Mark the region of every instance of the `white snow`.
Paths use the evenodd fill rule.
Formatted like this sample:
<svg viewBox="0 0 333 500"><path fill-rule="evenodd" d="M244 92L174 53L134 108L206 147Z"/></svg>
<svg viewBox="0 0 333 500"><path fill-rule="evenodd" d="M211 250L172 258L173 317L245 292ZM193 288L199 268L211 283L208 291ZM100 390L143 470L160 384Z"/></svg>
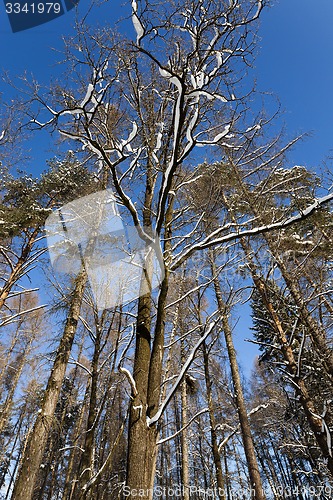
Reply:
<svg viewBox="0 0 333 500"><path fill-rule="evenodd" d="M171 73L163 68L159 67L159 71L162 77L166 78L170 78L172 76Z"/></svg>
<svg viewBox="0 0 333 500"><path fill-rule="evenodd" d="M94 88L93 84L89 83L88 85L86 94L82 102L81 103L80 107L83 108L84 108L86 104L90 101L94 90Z"/></svg>
<svg viewBox="0 0 333 500"><path fill-rule="evenodd" d="M138 8L136 0L132 0L132 10L133 14L132 15L132 19L133 25L137 35L137 38L136 43L139 44L141 40L145 33L145 30L137 14L137 10Z"/></svg>
<svg viewBox="0 0 333 500"><path fill-rule="evenodd" d="M119 366L119 371L125 374L129 381L132 388L132 389L134 396L137 396L138 394L137 387L136 389L136 384L132 375L126 368L120 367Z"/></svg>
<svg viewBox="0 0 333 500"><path fill-rule="evenodd" d="M214 232L209 235L199 243L195 243L177 256L172 265L170 270L175 270L197 250L201 250L243 237L244 236L256 235L276 229L281 229L289 226L300 220L304 219L320 207L333 199L333 192L323 197L316 199L315 202L302 211L301 211L296 215L282 221L266 225L258 226L250 229L238 230L221 237L214 237ZM221 231L223 227L218 230Z"/></svg>
<svg viewBox="0 0 333 500"><path fill-rule="evenodd" d="M147 426L149 427L155 424L159 420L163 413L173 396L180 384L184 376L192 362L194 358L197 351L201 345L206 339L216 325L216 321L210 323L206 330L204 334L198 341L192 349L177 378L166 398L155 415L151 418L147 417Z"/></svg>

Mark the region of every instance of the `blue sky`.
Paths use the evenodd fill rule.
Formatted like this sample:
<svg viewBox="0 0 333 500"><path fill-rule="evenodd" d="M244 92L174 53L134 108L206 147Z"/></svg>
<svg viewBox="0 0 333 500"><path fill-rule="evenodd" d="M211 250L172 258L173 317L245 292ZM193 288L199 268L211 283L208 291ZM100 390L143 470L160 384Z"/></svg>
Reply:
<svg viewBox="0 0 333 500"><path fill-rule="evenodd" d="M332 152L333 106L333 2L329 0L287 0L273 0L273 6L265 9L262 16L258 52L254 74L257 80L258 89L272 92L279 97L284 114L283 119L286 124L289 136L303 132L311 132L312 136L295 149L291 158L294 163L316 167ZM33 74L38 81L46 84L52 75L60 69L55 64L61 57L57 51L62 49L62 36L70 36L75 16L74 10L44 25L12 34L3 3L0 3L0 43L1 49L0 71L8 71L12 77L19 75L26 71ZM125 14L130 2L125 2L126 8L117 0L108 0L99 7L95 7L87 20L94 24L109 19L111 23ZM89 10L90 0L80 0L79 11L84 13ZM0 92L8 93L8 89L0 83ZM37 154L39 160L41 154L40 149Z"/></svg>
<svg viewBox="0 0 333 500"><path fill-rule="evenodd" d="M26 70L33 73L36 79L44 81L46 83L55 70L54 64L60 59L59 54L51 49L61 50L63 46L62 38L74 34L73 26L75 21L76 13L75 9L71 10L60 17L42 25L26 30L15 33L11 32L10 24L6 14L4 4L0 1L0 16L1 20L0 29L0 39L2 50L0 65L1 70L10 70L11 74L19 74ZM126 12L130 13L130 2L107 0L99 6L96 4L87 17L88 24L104 25L109 18L111 25L120 18L126 15ZM91 4L90 0L81 0L78 7L79 14L85 15L89 11ZM121 6L123 3L127 4L125 8Z"/></svg>
<svg viewBox="0 0 333 500"><path fill-rule="evenodd" d="M293 152L292 157L295 163L314 167L333 152L333 32L332 28L333 18L333 2L329 0L273 0L274 6L264 11L261 22L261 46L256 65L258 85L261 90L272 91L279 96L282 108L285 112L284 118L289 135L312 131L312 136Z"/></svg>
<svg viewBox="0 0 333 500"><path fill-rule="evenodd" d="M272 92L278 96L284 113L282 119L286 123L287 137L306 132L311 132L311 136L295 148L290 157L291 164L303 164L316 170L333 151L333 29L333 0L274 0L272 7L264 10L261 21L260 40L254 73L259 90ZM0 43L1 49L0 71L8 71L12 78L26 71L46 86L53 74L59 74L59 67L54 65L61 57L58 52L50 49L62 50L62 36L68 36L73 33L74 11L69 12L59 18L41 26L17 33L12 33L5 11L4 3L0 3ZM121 6L122 2L109 0L99 7L95 7L87 22L98 23L100 19L113 21L126 14L129 2L125 8ZM242 317L237 328L239 340L237 344L246 374L250 368L246 360L253 357L256 351L256 347L242 343L241 339L251 336L248 317ZM39 172L45 169L44 159L53 155L48 151L51 142L39 140L31 143L31 155L37 160L33 169ZM80 0L79 12L86 13L90 5L89 0ZM0 82L0 92L4 93L4 97L8 96L9 89Z"/></svg>

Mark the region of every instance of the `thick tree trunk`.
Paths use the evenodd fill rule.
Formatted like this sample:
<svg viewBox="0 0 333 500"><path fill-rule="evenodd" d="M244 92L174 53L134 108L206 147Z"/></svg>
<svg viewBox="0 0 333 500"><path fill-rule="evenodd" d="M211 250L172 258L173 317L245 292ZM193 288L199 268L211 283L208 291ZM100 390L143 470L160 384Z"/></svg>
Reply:
<svg viewBox="0 0 333 500"><path fill-rule="evenodd" d="M65 374L67 365L76 331L85 286L87 279L86 273L83 269L77 278L63 335L57 353L38 416L33 428L28 436L19 472L16 479L12 498L16 500L31 500L45 449L50 430L54 422L54 417L55 411Z"/></svg>
<svg viewBox="0 0 333 500"><path fill-rule="evenodd" d="M164 320L162 320L160 310L165 308L167 280L164 280L160 296L154 340L153 354L150 350L150 295L139 298L139 311L137 325L137 334L133 376L137 393L132 393L132 399L130 412L128 452L126 485L129 491L136 491L141 490L141 498L152 499L157 448L156 444L158 432L156 426L147 427L147 416L151 417L157 412L160 395L160 391L163 355L164 333ZM155 374L153 378L151 373Z"/></svg>
<svg viewBox="0 0 333 500"><path fill-rule="evenodd" d="M140 490L140 498L147 500L152 500L157 453L157 447L156 443L158 434L157 424L151 427L147 427L147 417L153 417L158 409L161 393L161 384L164 349L165 319L165 309L169 284L169 270L165 268L158 301L153 345L151 351L151 297L150 293L139 298L138 309L136 344L133 376L136 387L136 392L132 391L132 399L130 409L126 484L127 492L133 492L133 496ZM171 244L171 221L173 204L171 200L165 218L165 238L164 253L168 256ZM149 193L149 203L151 203L151 198ZM148 268L148 275L152 272ZM149 221L147 216L147 227Z"/></svg>
<svg viewBox="0 0 333 500"><path fill-rule="evenodd" d="M135 382L136 390L132 389L129 422L127 468L126 488L131 492L142 490L143 493L141 498L148 499L148 490L151 483L153 452L149 445L150 444L149 433L155 429L148 429L146 419L147 395L150 355L151 302L150 293L139 298L137 322L136 345L134 361L134 368L133 377Z"/></svg>

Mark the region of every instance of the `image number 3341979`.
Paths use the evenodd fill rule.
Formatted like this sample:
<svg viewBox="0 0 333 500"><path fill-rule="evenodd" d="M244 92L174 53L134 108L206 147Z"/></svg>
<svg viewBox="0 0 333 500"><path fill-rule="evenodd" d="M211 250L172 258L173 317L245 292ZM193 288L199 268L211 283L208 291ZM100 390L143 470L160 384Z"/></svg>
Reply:
<svg viewBox="0 0 333 500"><path fill-rule="evenodd" d="M28 1L24 0L3 0L5 5L5 11L9 19L12 31L14 33L32 28L51 21L63 15L72 9L78 4L80 0L32 0Z"/></svg>

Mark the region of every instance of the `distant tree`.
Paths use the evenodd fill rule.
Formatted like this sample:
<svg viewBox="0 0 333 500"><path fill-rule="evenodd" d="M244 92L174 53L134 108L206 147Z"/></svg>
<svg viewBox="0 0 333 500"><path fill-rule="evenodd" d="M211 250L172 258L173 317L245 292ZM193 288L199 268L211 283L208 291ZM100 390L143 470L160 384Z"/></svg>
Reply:
<svg viewBox="0 0 333 500"><path fill-rule="evenodd" d="M27 276L45 250L45 246L41 242L41 232L46 219L51 212L53 208L70 201L80 194L88 193L97 188L93 176L86 167L81 165L72 153L68 153L64 160L53 159L49 163L49 170L42 175L40 179L35 179L25 174L16 177L7 175L0 194L0 216L1 220L0 229L0 252L0 264L3 268L3 275L1 279L0 300L0 309L3 307L7 298L18 293L20 289L16 286L23 277Z"/></svg>
<svg viewBox="0 0 333 500"><path fill-rule="evenodd" d="M67 366L76 331L87 278L85 269L81 269L80 273L75 281L73 291L69 298L68 314L63 334L57 351L52 369L37 418L33 428L29 434L15 484L13 495L17 498L32 498L40 467L49 435L53 425L53 421ZM47 197L51 206L56 203L69 201L74 196L78 195L81 189L86 192L96 189L96 183L93 176L84 168L69 153L69 163L52 165L49 174L45 174L41 181L43 197ZM54 197L54 193L62 196L60 200Z"/></svg>

